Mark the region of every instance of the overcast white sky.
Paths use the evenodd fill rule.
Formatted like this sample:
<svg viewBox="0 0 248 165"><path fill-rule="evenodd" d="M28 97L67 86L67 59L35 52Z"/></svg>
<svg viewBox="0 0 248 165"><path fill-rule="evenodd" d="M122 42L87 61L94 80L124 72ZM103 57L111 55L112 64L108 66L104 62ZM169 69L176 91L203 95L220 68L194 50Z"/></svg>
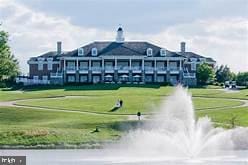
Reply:
<svg viewBox="0 0 248 165"><path fill-rule="evenodd" d="M63 50L71 50L88 43L97 40L114 40L117 27L121 23L125 32L126 40L142 40L149 41L171 50L178 51L180 41L186 41L187 51L192 51L202 55L214 58L219 64L227 64L234 72L243 71L248 71L248 0L154 0L150 1L142 0L45 0L0 0L0 21L2 25L1 29L8 31L10 35L10 44L13 52L19 60L22 71L28 73L28 68L27 61L30 57L39 55L45 52L56 49L56 41L63 41Z"/></svg>

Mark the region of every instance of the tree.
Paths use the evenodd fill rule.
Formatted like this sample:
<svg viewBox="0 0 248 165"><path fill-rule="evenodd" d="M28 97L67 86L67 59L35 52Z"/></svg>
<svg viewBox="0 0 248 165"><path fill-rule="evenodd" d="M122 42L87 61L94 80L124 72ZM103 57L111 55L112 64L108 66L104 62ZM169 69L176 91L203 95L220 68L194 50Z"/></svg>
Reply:
<svg viewBox="0 0 248 165"><path fill-rule="evenodd" d="M235 78L235 74L231 72L231 71L229 67L228 68L226 64L225 66L223 65L222 65L217 69L216 74L216 81L220 83L224 83L226 81L234 80Z"/></svg>
<svg viewBox="0 0 248 165"><path fill-rule="evenodd" d="M214 69L207 64L205 63L201 64L197 67L196 75L197 79L197 83L200 85L204 85L206 84L214 81L215 73L214 74Z"/></svg>
<svg viewBox="0 0 248 165"><path fill-rule="evenodd" d="M236 79L237 83L237 85L246 86L248 87L248 72L239 72L237 75Z"/></svg>
<svg viewBox="0 0 248 165"><path fill-rule="evenodd" d="M17 59L14 56L11 52L10 48L8 44L8 33L4 32L6 31L1 30L0 33L0 82L2 82L9 79L13 78L18 75L19 71L19 67Z"/></svg>

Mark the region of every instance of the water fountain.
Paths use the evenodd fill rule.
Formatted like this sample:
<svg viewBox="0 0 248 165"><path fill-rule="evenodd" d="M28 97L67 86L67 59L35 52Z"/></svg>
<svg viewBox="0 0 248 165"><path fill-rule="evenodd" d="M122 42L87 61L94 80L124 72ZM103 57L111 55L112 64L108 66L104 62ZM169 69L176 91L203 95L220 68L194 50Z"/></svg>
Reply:
<svg viewBox="0 0 248 165"><path fill-rule="evenodd" d="M12 151L12 155L26 155L28 159L29 164L44 165L42 164L66 165L71 163L77 165L100 165L104 164L133 165L159 165L170 164L183 165L187 164L216 165L227 165L248 164L248 128L243 128L225 129L212 126L214 125L210 118L204 117L196 119L191 97L187 90L180 86L179 85L171 96L165 98L158 110L156 108L156 115L150 116L144 120L144 124L141 124L139 128L131 131L114 146L106 146L105 149L87 150L28 150L20 150ZM9 155L9 151L1 151L3 155Z"/></svg>
<svg viewBox="0 0 248 165"><path fill-rule="evenodd" d="M196 119L191 95L182 86L178 86L173 94L165 99L162 103L157 114L152 117L140 128L134 131L130 131L130 133L121 140L120 146L121 150L120 155L124 155L137 161L140 157L145 162L149 160L162 160L173 159L173 161L182 159L185 160L199 160L198 158L203 158L219 155L236 150L244 149L248 150L248 129L246 128L225 129L213 126L213 123L209 117L203 117ZM146 158L146 161L143 159Z"/></svg>

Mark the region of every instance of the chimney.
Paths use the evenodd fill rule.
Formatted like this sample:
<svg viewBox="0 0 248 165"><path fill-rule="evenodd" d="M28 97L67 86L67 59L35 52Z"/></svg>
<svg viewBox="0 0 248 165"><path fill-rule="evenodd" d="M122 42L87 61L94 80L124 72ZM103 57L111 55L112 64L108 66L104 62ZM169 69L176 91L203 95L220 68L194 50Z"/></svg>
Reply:
<svg viewBox="0 0 248 165"><path fill-rule="evenodd" d="M186 42L181 42L180 45L181 53L185 53L186 49Z"/></svg>
<svg viewBox="0 0 248 165"><path fill-rule="evenodd" d="M57 43L57 55L61 55L62 51L62 43L63 42L59 41Z"/></svg>

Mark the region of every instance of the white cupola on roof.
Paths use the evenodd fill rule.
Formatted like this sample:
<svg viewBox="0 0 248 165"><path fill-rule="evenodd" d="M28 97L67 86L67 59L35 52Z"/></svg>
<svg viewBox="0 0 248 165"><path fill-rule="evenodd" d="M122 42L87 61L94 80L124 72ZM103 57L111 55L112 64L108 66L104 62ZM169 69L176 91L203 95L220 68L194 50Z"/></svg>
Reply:
<svg viewBox="0 0 248 165"><path fill-rule="evenodd" d="M125 39L123 34L123 30L122 27L119 27L117 31L116 42L121 43L123 43Z"/></svg>

